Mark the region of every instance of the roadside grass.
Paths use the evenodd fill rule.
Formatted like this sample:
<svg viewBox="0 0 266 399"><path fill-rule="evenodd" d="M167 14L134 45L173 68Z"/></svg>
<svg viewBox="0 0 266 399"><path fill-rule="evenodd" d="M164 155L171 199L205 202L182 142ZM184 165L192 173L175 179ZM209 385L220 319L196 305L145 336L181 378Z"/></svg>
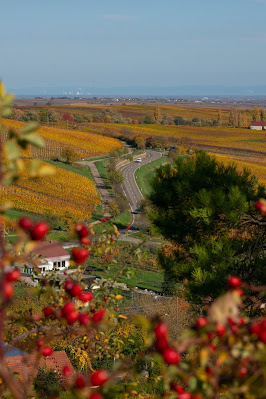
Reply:
<svg viewBox="0 0 266 399"><path fill-rule="evenodd" d="M136 180L137 183L143 195L145 196L149 195L151 188L151 181L155 173L157 167L161 166L162 164L170 162L168 161L170 160L166 157L162 157L152 162L142 166L138 169L137 170L135 174Z"/></svg>
<svg viewBox="0 0 266 399"><path fill-rule="evenodd" d="M108 172L106 166L106 162L102 161L98 161L94 163L100 175L103 180L104 184L108 190L113 197L114 193L110 183L108 176Z"/></svg>

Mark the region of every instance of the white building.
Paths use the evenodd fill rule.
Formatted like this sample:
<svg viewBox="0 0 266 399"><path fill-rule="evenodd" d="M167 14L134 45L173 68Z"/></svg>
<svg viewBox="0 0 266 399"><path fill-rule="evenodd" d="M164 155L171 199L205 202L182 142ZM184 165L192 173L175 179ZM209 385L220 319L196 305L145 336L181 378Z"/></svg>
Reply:
<svg viewBox="0 0 266 399"><path fill-rule="evenodd" d="M62 271L68 268L70 264L70 257L69 253L65 250L59 242L54 240L52 241L46 241L38 243L34 248L32 252L32 257L33 261L39 268L41 273L46 273L47 271L56 270ZM33 266L28 264L23 266L22 272L26 274L32 274Z"/></svg>
<svg viewBox="0 0 266 399"><path fill-rule="evenodd" d="M252 123L249 127L250 129L255 130L266 130L266 122L260 122L254 121L256 122L252 122Z"/></svg>

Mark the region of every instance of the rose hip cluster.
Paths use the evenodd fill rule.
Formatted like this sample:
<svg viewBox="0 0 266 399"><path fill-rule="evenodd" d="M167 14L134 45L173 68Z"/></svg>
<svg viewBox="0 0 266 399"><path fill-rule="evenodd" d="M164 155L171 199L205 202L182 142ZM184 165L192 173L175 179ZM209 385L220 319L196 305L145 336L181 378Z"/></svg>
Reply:
<svg viewBox="0 0 266 399"><path fill-rule="evenodd" d="M13 283L17 281L20 277L20 271L17 269L13 269L13 270L5 274L5 278L3 282L3 300L6 301L11 298L14 294L14 288L12 284Z"/></svg>
<svg viewBox="0 0 266 399"><path fill-rule="evenodd" d="M21 217L23 218L20 218L18 223L20 228L30 235L31 240L35 241L39 241L45 238L46 234L48 233L50 229L48 224L44 222L39 222L34 225L30 218L25 217Z"/></svg>
<svg viewBox="0 0 266 399"><path fill-rule="evenodd" d="M266 215L266 201L265 199L261 199L257 201L254 204L255 209L261 212L262 215Z"/></svg>
<svg viewBox="0 0 266 399"><path fill-rule="evenodd" d="M87 312L79 312L76 307L72 299L76 299L84 303L92 302L93 298L93 294L90 292L83 291L83 287L81 285L70 280L66 280L64 284L64 290L68 295L69 299L59 311L56 311L54 307L50 306L45 307L43 310L44 315L46 318L51 317L56 317L59 319L65 319L68 325L72 325L78 321L80 325L87 326L90 322L97 323L101 322L105 314L105 309L91 310L90 314Z"/></svg>
<svg viewBox="0 0 266 399"><path fill-rule="evenodd" d="M154 331L156 339L155 344L156 349L160 352L165 362L166 363L170 365L177 365L180 361L180 356L178 352L174 349L169 346L169 343L167 335L168 335L168 327L165 323L161 322L159 322L155 327Z"/></svg>
<svg viewBox="0 0 266 399"><path fill-rule="evenodd" d="M109 379L109 375L107 371L103 369L99 369L90 375L89 379L82 375L78 375L76 378L74 387L78 390L81 390L87 387L99 387L105 384ZM96 392L92 392L88 398L89 399L102 399L103 397L100 393Z"/></svg>
<svg viewBox="0 0 266 399"><path fill-rule="evenodd" d="M80 223L75 226L75 232L77 233L79 240L79 242L83 245L89 246L91 244L91 240L89 238L89 231L86 225ZM84 263L89 256L90 254L89 250L85 248L81 248L75 247L72 250L72 259L76 262L74 263L80 264Z"/></svg>

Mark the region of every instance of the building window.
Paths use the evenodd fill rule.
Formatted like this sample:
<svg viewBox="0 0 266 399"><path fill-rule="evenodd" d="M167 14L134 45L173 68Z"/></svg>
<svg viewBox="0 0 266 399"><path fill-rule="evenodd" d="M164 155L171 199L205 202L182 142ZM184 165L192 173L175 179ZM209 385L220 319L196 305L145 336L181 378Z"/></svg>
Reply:
<svg viewBox="0 0 266 399"><path fill-rule="evenodd" d="M53 268L56 268L56 262L53 262Z"/></svg>
<svg viewBox="0 0 266 399"><path fill-rule="evenodd" d="M62 261L62 267L65 267L65 261Z"/></svg>
<svg viewBox="0 0 266 399"><path fill-rule="evenodd" d="M60 267L61 263L62 262L57 262L57 266Z"/></svg>

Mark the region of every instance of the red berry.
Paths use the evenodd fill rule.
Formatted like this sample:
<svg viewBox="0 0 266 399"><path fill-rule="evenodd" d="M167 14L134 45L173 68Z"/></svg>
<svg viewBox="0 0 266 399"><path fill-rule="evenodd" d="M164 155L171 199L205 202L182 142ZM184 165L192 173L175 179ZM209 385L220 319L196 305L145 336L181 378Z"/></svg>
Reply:
<svg viewBox="0 0 266 399"><path fill-rule="evenodd" d="M84 245L88 245L87 246L91 244L91 240L87 237L83 237L80 239L80 243Z"/></svg>
<svg viewBox="0 0 266 399"><path fill-rule="evenodd" d="M255 209L260 210L263 204L261 201L256 201L254 204Z"/></svg>
<svg viewBox="0 0 266 399"><path fill-rule="evenodd" d="M79 264L80 264L84 263L86 259L89 255L89 251L88 250L84 248L80 248L74 247L72 250L72 257L75 262Z"/></svg>
<svg viewBox="0 0 266 399"><path fill-rule="evenodd" d="M248 371L246 367L242 367L239 371L238 374L241 378L242 377L246 376L247 372Z"/></svg>
<svg viewBox="0 0 266 399"><path fill-rule="evenodd" d="M31 231L31 239L34 240L42 240L48 232L49 231L49 227L47 223L44 222L40 222L36 224Z"/></svg>
<svg viewBox="0 0 266 399"><path fill-rule="evenodd" d="M162 338L165 338L168 332L168 327L165 323L161 322L159 322L156 326L154 330L155 335L157 339L158 340Z"/></svg>
<svg viewBox="0 0 266 399"><path fill-rule="evenodd" d="M75 386L78 389L82 389L86 387L86 383L84 377L81 375L80 375L76 377Z"/></svg>
<svg viewBox="0 0 266 399"><path fill-rule="evenodd" d="M224 335L226 331L224 326L222 325L224 324L218 323L216 325L216 329L217 335L221 337L224 336Z"/></svg>
<svg viewBox="0 0 266 399"><path fill-rule="evenodd" d="M42 355L46 357L51 355L53 353L53 349L49 346L45 346L42 350Z"/></svg>
<svg viewBox="0 0 266 399"><path fill-rule="evenodd" d="M95 312L92 317L93 322L97 323L101 321L103 318L105 314L105 310L99 310Z"/></svg>
<svg viewBox="0 0 266 399"><path fill-rule="evenodd" d="M89 397L89 399L103 399L103 396L97 392L93 392Z"/></svg>
<svg viewBox="0 0 266 399"><path fill-rule="evenodd" d="M180 356L176 350L171 348L168 348L163 351L163 357L165 362L170 365L177 365L180 361Z"/></svg>
<svg viewBox="0 0 266 399"><path fill-rule="evenodd" d="M43 347L44 343L45 343L45 339L44 338L40 338L37 342L36 344L38 349L41 349L39 348Z"/></svg>
<svg viewBox="0 0 266 399"><path fill-rule="evenodd" d="M73 297L78 297L81 293L83 289L79 284L75 283L74 283L70 291L70 295Z"/></svg>
<svg viewBox="0 0 266 399"><path fill-rule="evenodd" d="M130 230L131 226L127 226L126 229L129 230Z"/></svg>
<svg viewBox="0 0 266 399"><path fill-rule="evenodd" d="M266 215L266 204L263 204L260 209L261 214Z"/></svg>
<svg viewBox="0 0 266 399"><path fill-rule="evenodd" d="M44 316L47 317L52 316L50 315L54 314L54 309L51 307L45 307L43 310Z"/></svg>
<svg viewBox="0 0 266 399"><path fill-rule="evenodd" d="M91 384L94 386L100 386L104 384L108 379L109 377L108 373L104 370L102 369L98 369L100 370L96 370L90 377Z"/></svg>
<svg viewBox="0 0 266 399"><path fill-rule="evenodd" d="M90 323L90 318L88 314L86 313L80 313L78 317L80 324L85 326L88 325L89 321Z"/></svg>
<svg viewBox="0 0 266 399"><path fill-rule="evenodd" d="M117 311L118 309L118 307L114 307L114 311Z"/></svg>
<svg viewBox="0 0 266 399"><path fill-rule="evenodd" d="M196 327L199 328L207 326L208 322L206 318L202 317L200 317L196 322Z"/></svg>
<svg viewBox="0 0 266 399"><path fill-rule="evenodd" d="M156 349L160 352L162 352L169 347L168 341L166 337L162 337L162 338L156 340L155 345Z"/></svg>
<svg viewBox="0 0 266 399"><path fill-rule="evenodd" d="M73 311L75 311L75 307L73 303L72 302L69 302L65 303L65 304L62 309L62 313L64 316L72 312Z"/></svg>
<svg viewBox="0 0 266 399"><path fill-rule="evenodd" d="M178 395L178 399L192 399L193 397L191 393L187 392L184 392Z"/></svg>
<svg viewBox="0 0 266 399"><path fill-rule="evenodd" d="M17 269L15 269L7 273L6 277L7 281L12 282L13 282L17 281L20 277L20 271Z"/></svg>
<svg viewBox="0 0 266 399"><path fill-rule="evenodd" d="M10 283L5 281L3 285L3 296L4 300L8 300L9 299L13 296L14 292L14 288L13 287Z"/></svg>
<svg viewBox="0 0 266 399"><path fill-rule="evenodd" d="M23 218L20 218L18 223L20 227L24 230L29 231L32 229L33 225L31 219L30 219L26 217L21 217Z"/></svg>
<svg viewBox="0 0 266 399"><path fill-rule="evenodd" d="M71 311L73 312L67 313L65 317L69 325L71 325L75 323L78 319L79 314L78 313L76 310Z"/></svg>
<svg viewBox="0 0 266 399"><path fill-rule="evenodd" d="M230 328L233 333L235 333L239 330L239 326L235 325L231 325Z"/></svg>
<svg viewBox="0 0 266 399"><path fill-rule="evenodd" d="M195 395L192 395L192 399L202 399L201 395L197 394L193 394Z"/></svg>
<svg viewBox="0 0 266 399"><path fill-rule="evenodd" d="M260 324L262 332L263 331L265 331L266 329L266 319L264 319Z"/></svg>
<svg viewBox="0 0 266 399"><path fill-rule="evenodd" d="M176 382L172 382L171 385L172 390L175 390L178 394L179 392L179 394L184 392L184 388Z"/></svg>
<svg viewBox="0 0 266 399"><path fill-rule="evenodd" d="M62 371L62 373L65 377L69 377L71 375L71 371L69 366L65 366Z"/></svg>
<svg viewBox="0 0 266 399"><path fill-rule="evenodd" d="M64 284L64 288L66 292L70 292L73 286L73 282L69 280L66 280Z"/></svg>
<svg viewBox="0 0 266 399"><path fill-rule="evenodd" d="M87 228L84 224L78 224L77 226L76 224L75 230L77 233L80 239L84 237L87 237L89 234L89 232Z"/></svg>
<svg viewBox="0 0 266 399"><path fill-rule="evenodd" d="M213 374L213 372L212 367L211 369L208 365L205 369L206 373L209 375Z"/></svg>
<svg viewBox="0 0 266 399"><path fill-rule="evenodd" d="M259 335L261 330L261 325L260 323L257 323L253 324L250 328L250 333L255 335Z"/></svg>
<svg viewBox="0 0 266 399"><path fill-rule="evenodd" d="M79 296L79 300L81 300L83 302L90 302L93 298L93 294L89 292L81 292Z"/></svg>
<svg viewBox="0 0 266 399"><path fill-rule="evenodd" d="M229 276L228 282L229 288L232 289L238 288L242 283L242 282L239 278L235 276L231 276L230 278Z"/></svg>
<svg viewBox="0 0 266 399"><path fill-rule="evenodd" d="M105 303L106 301L107 303L108 298L106 295L104 298Z"/></svg>
<svg viewBox="0 0 266 399"><path fill-rule="evenodd" d="M265 345L266 343L266 331L265 330L261 332L260 332L259 336L259 340L262 341Z"/></svg>

